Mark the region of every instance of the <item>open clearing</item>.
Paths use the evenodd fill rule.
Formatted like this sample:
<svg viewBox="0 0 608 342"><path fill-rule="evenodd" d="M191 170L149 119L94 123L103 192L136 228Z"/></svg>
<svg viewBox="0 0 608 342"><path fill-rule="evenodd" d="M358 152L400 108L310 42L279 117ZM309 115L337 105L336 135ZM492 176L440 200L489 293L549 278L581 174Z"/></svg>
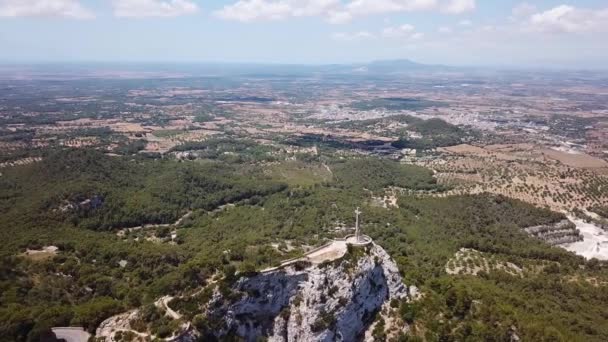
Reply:
<svg viewBox="0 0 608 342"><path fill-rule="evenodd" d="M332 179L332 174L330 169L326 165L318 164L309 164L298 161L289 161L274 165L269 168L269 173L274 177L295 186L310 186L319 183L329 181Z"/></svg>
<svg viewBox="0 0 608 342"><path fill-rule="evenodd" d="M542 149L542 154L547 156L550 158L557 160L563 164L571 167L592 168L597 168L608 167L608 163L603 160L594 157L584 153L571 153L563 151L552 149Z"/></svg>

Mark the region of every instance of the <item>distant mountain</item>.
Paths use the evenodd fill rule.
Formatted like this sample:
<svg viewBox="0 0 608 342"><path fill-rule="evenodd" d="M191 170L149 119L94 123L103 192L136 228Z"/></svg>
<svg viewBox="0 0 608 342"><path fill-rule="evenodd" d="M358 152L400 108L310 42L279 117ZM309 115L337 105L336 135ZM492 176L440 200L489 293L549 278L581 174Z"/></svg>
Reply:
<svg viewBox="0 0 608 342"><path fill-rule="evenodd" d="M406 59L398 59L396 60L383 60L373 61L367 65L369 66L370 70L382 72L392 72L396 70L411 69L422 68L426 68L430 66L419 63Z"/></svg>
<svg viewBox="0 0 608 342"><path fill-rule="evenodd" d="M137 78L176 78L196 76L240 76L263 77L299 77L333 75L394 75L421 72L437 72L453 70L458 68L436 65L422 64L406 59L397 59L393 60L380 60L367 63L337 64L314 65L310 64L274 64L252 63L101 63L44 64L0 66L0 79L41 79L120 78L124 79Z"/></svg>
<svg viewBox="0 0 608 342"><path fill-rule="evenodd" d="M398 59L394 60L378 60L367 63L347 64L340 64L320 66L317 67L311 66L312 70L316 68L318 72L345 74L392 74L409 73L419 71L438 71L452 69L449 67L438 65L431 65L419 63L406 59Z"/></svg>

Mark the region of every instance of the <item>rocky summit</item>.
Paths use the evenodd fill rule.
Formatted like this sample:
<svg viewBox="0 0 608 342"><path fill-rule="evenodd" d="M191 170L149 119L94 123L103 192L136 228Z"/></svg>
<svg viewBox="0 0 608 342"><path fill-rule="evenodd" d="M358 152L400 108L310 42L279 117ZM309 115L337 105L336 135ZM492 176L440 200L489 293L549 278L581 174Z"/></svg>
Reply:
<svg viewBox="0 0 608 342"><path fill-rule="evenodd" d="M396 265L384 249L375 244L364 247L350 247L344 258L316 265L301 263L249 277L242 277L232 286L232 293L242 293L240 299L233 301L217 292L210 303L206 318L210 321L220 323L221 327L213 332L214 337L219 338L234 335L244 338L248 341L255 341L260 337L267 337L269 341L352 341L364 338L366 332L375 320L389 312L389 303L391 299L402 299L414 297L417 291L413 286L410 290L404 285ZM387 325L385 329L396 328ZM399 329L405 329L404 323Z"/></svg>

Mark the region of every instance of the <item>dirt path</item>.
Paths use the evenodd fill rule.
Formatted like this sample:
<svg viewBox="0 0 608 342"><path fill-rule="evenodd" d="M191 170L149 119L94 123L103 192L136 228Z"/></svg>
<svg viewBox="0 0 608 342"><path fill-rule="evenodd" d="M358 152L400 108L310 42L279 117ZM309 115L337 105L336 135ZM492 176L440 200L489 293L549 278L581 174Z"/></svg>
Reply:
<svg viewBox="0 0 608 342"><path fill-rule="evenodd" d="M167 314L172 318L175 320L179 319L183 316L182 315L171 309L168 305L168 303L175 297L169 296L164 296L155 302L156 306L165 310L166 314Z"/></svg>
<svg viewBox="0 0 608 342"><path fill-rule="evenodd" d="M193 211L188 211L187 213L182 216L175 222L171 224L172 223L164 224L154 224L144 225L132 227L123 228L117 231L116 234L117 235L121 237L125 236L127 232L138 231L136 230L155 228L166 227L179 226L183 221L185 219L191 215Z"/></svg>
<svg viewBox="0 0 608 342"><path fill-rule="evenodd" d="M332 171L327 164L323 163L322 165L323 165L332 177L333 177L333 173Z"/></svg>

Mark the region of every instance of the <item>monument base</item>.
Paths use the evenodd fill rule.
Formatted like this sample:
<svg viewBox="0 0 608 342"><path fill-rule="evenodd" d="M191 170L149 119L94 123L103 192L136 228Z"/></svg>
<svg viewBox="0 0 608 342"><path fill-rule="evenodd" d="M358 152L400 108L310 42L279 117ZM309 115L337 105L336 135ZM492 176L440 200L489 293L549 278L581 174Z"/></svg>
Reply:
<svg viewBox="0 0 608 342"><path fill-rule="evenodd" d="M347 235L345 239L346 243L350 245L357 246L364 246L368 245L372 243L372 239L369 236L365 235L360 235L358 240L356 235Z"/></svg>

